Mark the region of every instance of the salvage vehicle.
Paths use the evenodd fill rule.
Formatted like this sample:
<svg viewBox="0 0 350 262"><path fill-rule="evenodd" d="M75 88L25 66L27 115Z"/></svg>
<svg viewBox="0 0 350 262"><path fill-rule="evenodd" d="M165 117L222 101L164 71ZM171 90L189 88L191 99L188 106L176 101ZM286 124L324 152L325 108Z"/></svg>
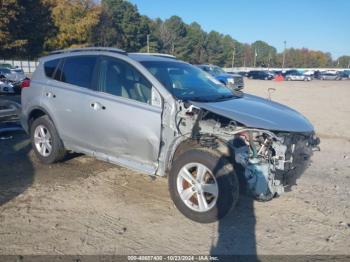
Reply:
<svg viewBox="0 0 350 262"><path fill-rule="evenodd" d="M20 94L21 90L21 83L27 78L22 78L21 73L19 73L3 67L4 68L0 68L0 93L16 94Z"/></svg>
<svg viewBox="0 0 350 262"><path fill-rule="evenodd" d="M225 72L223 69L217 66L204 64L205 65L198 65L196 66L213 76L216 80L220 82L226 86L236 90L236 91L241 90L244 88L244 82L243 78L240 74L230 73Z"/></svg>
<svg viewBox="0 0 350 262"><path fill-rule="evenodd" d="M0 94L14 94L16 93L15 88L12 83L5 79L0 79Z"/></svg>
<svg viewBox="0 0 350 262"><path fill-rule="evenodd" d="M222 218L235 206L241 190L261 201L266 201L280 195L291 187L309 164L310 158L320 143L312 125L304 116L290 108L270 100L232 90L219 83L210 75L190 64L165 55L135 54L112 48L96 47L56 51L41 59L30 83L22 91L22 107L21 122L24 129L30 134L33 148L38 159L47 164L63 160L67 151L79 152L150 175L167 176L170 195L176 206L185 216L197 222L208 223Z"/></svg>
<svg viewBox="0 0 350 262"><path fill-rule="evenodd" d="M9 79L13 80L14 81L20 81L26 78L26 76L23 70L17 66L12 66L11 64L5 63L0 63L0 71L1 73L1 69L7 69L11 71L6 72L10 74L11 74Z"/></svg>

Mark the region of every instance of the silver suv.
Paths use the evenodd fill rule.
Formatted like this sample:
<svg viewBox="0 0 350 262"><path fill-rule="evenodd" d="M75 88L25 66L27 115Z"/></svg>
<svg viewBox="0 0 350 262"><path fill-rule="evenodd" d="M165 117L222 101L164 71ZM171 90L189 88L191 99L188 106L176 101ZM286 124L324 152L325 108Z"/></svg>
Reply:
<svg viewBox="0 0 350 262"><path fill-rule="evenodd" d="M41 59L30 84L22 91L22 110L21 123L30 135L35 154L44 163L49 164L63 160L67 151L79 152L150 175L168 176L170 195L176 206L185 216L198 222L206 223L215 221L226 215L237 202L240 191L245 191L257 199L267 201L280 194L295 183L296 178L302 173L319 141L310 122L299 113L283 105L258 97L234 91L217 82L213 77L196 67L168 55L127 53L119 49L107 48L87 48L57 51Z"/></svg>

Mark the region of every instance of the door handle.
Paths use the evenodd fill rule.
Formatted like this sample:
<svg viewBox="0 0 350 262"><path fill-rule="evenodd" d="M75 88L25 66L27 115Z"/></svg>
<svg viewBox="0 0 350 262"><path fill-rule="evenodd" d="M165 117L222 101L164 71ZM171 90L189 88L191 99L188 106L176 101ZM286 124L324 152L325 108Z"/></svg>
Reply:
<svg viewBox="0 0 350 262"><path fill-rule="evenodd" d="M100 109L105 110L106 108L106 107L102 105L98 102L93 102L90 104L91 108L92 108L97 111L98 110L102 110Z"/></svg>

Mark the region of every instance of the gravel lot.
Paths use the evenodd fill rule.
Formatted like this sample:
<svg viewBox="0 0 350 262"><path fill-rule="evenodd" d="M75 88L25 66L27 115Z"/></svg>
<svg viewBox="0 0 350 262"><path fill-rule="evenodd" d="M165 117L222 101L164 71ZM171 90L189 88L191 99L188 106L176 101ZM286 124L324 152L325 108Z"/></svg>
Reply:
<svg viewBox="0 0 350 262"><path fill-rule="evenodd" d="M350 81L279 82L246 80L246 92L266 97L268 88L275 88L276 92L272 94L272 99L290 106L301 112L311 120L321 138L321 152L315 153L312 165L298 182L293 191L266 203L257 202L242 196L234 212L218 223L204 225L195 223L182 216L172 204L167 189L167 180L163 178L152 179L147 176L84 156L70 155L64 162L49 166L41 165L34 157L27 136L22 134L16 134L12 140L0 140L0 254L182 254L350 254L350 97Z"/></svg>

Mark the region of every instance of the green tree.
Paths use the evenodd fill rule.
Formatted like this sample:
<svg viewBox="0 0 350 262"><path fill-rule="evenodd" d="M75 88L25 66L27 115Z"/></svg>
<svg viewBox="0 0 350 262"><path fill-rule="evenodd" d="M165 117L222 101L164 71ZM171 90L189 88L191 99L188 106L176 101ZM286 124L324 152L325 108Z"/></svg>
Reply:
<svg viewBox="0 0 350 262"><path fill-rule="evenodd" d="M168 53L181 56L181 52L184 45L184 37L186 36L187 32L185 23L184 23L180 17L176 16L173 16L163 22L160 26L160 39L162 43L162 51Z"/></svg>
<svg viewBox="0 0 350 262"><path fill-rule="evenodd" d="M222 35L219 33L215 31L211 31L207 36L206 48L208 56L208 62L216 65L223 66L225 62L225 59L223 55L224 48L222 44Z"/></svg>
<svg viewBox="0 0 350 262"><path fill-rule="evenodd" d="M346 55L339 57L337 60L337 66L341 68L349 68L350 66L350 56L344 56Z"/></svg>
<svg viewBox="0 0 350 262"><path fill-rule="evenodd" d="M182 53L181 55L184 60L194 64L199 64L203 63L207 61L206 44L206 34L198 23L192 23L186 27L186 31L187 33L185 37L183 42L183 46L181 49Z"/></svg>
<svg viewBox="0 0 350 262"><path fill-rule="evenodd" d="M273 66L275 64L277 51L276 49L265 42L260 40L255 42L251 45L252 50L254 51L253 56L256 55L256 66L267 67Z"/></svg>
<svg viewBox="0 0 350 262"><path fill-rule="evenodd" d="M124 49L127 51L138 51L146 45L147 39L147 34L149 34L149 27L147 19L139 14L136 6L126 1L120 0L102 0L101 4L102 6L102 12L100 21L94 31L93 40L100 45L105 46L113 46Z"/></svg>

